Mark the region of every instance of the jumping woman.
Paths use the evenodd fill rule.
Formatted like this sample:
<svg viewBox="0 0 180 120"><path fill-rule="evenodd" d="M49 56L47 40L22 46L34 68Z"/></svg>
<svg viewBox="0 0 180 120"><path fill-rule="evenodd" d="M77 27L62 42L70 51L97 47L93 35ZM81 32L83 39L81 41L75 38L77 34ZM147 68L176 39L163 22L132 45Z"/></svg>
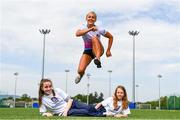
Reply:
<svg viewBox="0 0 180 120"><path fill-rule="evenodd" d="M106 51L106 56L108 57L112 56L111 52L111 48L113 41L113 37L110 32L107 31L95 25L96 19L97 21L97 16L95 12L91 11L86 16L86 18L87 24L83 25L82 26L81 28L77 30L76 35L77 37L82 36L82 38L84 41L84 51L81 57L78 68L78 74L75 80L75 83L78 84L81 80L84 74L87 67L91 62L94 58L94 62L97 67L97 68L101 68L101 63L100 58L103 54L104 52L104 48L101 43L100 38L101 35L107 38L108 38L109 42L108 43L108 47Z"/></svg>

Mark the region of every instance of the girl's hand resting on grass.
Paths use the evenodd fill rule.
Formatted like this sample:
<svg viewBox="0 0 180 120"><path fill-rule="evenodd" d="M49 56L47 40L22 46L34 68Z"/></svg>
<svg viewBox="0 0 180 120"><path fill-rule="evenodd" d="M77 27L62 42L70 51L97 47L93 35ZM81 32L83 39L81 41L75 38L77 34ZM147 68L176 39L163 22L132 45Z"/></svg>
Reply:
<svg viewBox="0 0 180 120"><path fill-rule="evenodd" d="M51 113L43 113L42 116L48 117L52 117L54 115Z"/></svg>

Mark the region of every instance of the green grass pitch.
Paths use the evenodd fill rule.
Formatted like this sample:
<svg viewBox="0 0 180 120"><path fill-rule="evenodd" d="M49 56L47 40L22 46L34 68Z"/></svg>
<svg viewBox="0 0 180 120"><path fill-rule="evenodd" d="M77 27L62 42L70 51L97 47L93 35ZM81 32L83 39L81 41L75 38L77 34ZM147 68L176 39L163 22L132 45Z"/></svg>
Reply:
<svg viewBox="0 0 180 120"><path fill-rule="evenodd" d="M118 120L117 118L107 117L62 117L54 116L49 118L43 117L39 115L38 109L26 108L0 108L0 119L8 120L11 119L16 119L20 120L29 119L48 119L52 120L53 119L58 120L56 119L63 120ZM180 110L131 110L131 115L126 119L137 120L152 120L150 119L157 120L163 119L168 120L174 120L172 119L180 120Z"/></svg>

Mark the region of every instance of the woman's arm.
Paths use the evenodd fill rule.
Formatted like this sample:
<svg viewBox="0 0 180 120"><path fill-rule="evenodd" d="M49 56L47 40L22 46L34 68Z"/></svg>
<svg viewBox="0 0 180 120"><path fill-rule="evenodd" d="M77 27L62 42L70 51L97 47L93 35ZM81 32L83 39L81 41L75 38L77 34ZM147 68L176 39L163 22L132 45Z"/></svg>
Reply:
<svg viewBox="0 0 180 120"><path fill-rule="evenodd" d="M93 27L80 30L81 29L77 30L76 35L77 37L85 35L87 32L92 31L96 31L97 29L96 25L95 27L94 25Z"/></svg>
<svg viewBox="0 0 180 120"><path fill-rule="evenodd" d="M72 105L73 99L69 99L67 103L67 106L66 106L64 111L62 115L63 116L67 116L67 114Z"/></svg>
<svg viewBox="0 0 180 120"><path fill-rule="evenodd" d="M106 32L105 37L109 39L108 46L106 53L107 58L108 57L112 56L111 51L110 51L112 46L113 40L113 36L110 34L112 33Z"/></svg>

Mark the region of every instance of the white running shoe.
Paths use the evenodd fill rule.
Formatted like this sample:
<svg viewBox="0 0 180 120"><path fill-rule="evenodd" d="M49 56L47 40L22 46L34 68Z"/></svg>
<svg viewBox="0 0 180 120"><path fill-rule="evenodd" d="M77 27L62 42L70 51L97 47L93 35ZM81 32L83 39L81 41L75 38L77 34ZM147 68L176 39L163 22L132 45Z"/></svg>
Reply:
<svg viewBox="0 0 180 120"><path fill-rule="evenodd" d="M81 81L82 77L82 76L78 74L78 75L75 80L76 85L77 84Z"/></svg>

